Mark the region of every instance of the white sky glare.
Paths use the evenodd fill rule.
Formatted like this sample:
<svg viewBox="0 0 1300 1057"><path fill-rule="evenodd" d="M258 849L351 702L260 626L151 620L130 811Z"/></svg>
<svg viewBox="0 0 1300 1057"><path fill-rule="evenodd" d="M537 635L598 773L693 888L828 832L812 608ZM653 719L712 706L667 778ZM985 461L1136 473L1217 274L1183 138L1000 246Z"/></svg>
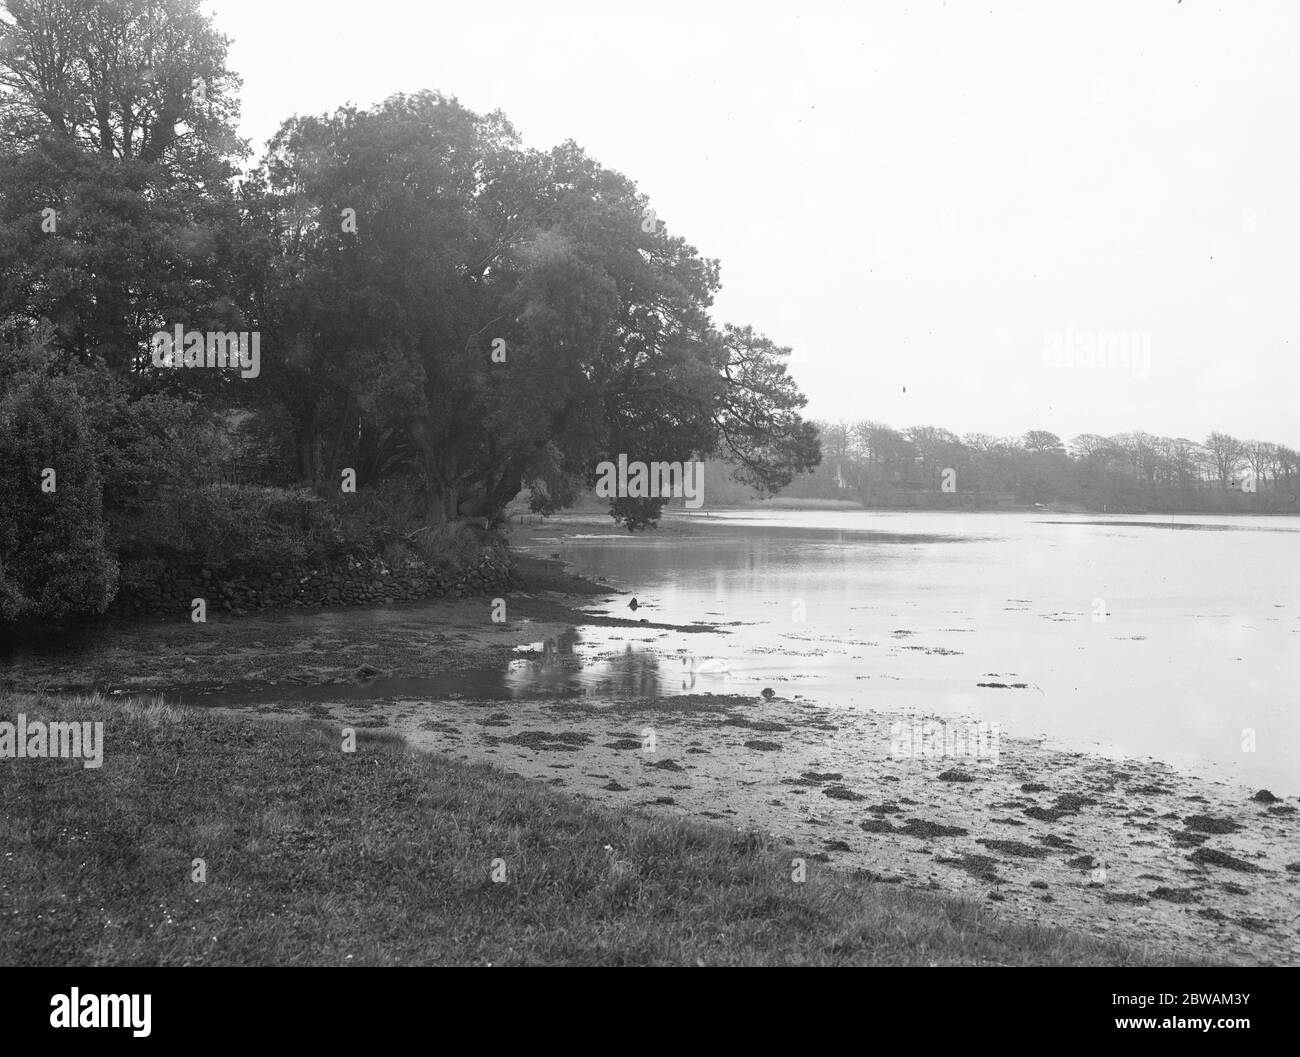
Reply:
<svg viewBox="0 0 1300 1057"><path fill-rule="evenodd" d="M205 5L232 43L230 64L244 79L242 129L257 153L285 117L377 102L396 92L438 88L479 113L503 109L530 146L546 148L571 137L600 162L635 179L669 229L723 264L715 319L750 325L794 350L790 369L809 399L808 416L1010 435L1041 427L1063 436L1141 430L1202 440L1211 429L1300 447L1300 267L1300 40L1295 0L1222 3L1187 0L794 3L672 2L621 10L604 3L435 4L389 0L221 0ZM1047 363L1050 343L1122 332L1151 359L1110 366Z"/></svg>

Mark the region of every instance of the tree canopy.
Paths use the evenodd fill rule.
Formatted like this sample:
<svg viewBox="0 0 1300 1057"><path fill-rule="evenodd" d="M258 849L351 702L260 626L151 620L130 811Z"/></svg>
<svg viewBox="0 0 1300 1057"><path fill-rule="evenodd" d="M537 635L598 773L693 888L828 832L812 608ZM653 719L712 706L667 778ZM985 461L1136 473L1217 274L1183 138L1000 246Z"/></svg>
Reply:
<svg viewBox="0 0 1300 1057"><path fill-rule="evenodd" d="M104 525L110 551L147 538L165 496L172 509L213 510L199 491L218 487L238 506L238 488L305 488L340 504L340 473L353 471L361 494L414 496L426 524L496 523L521 491L538 511L560 510L593 483L604 460L668 462L725 457L745 484L770 494L818 463L820 445L786 365L789 352L749 327L717 323L711 315L720 267L659 221L631 179L603 167L572 141L544 151L526 146L504 114L481 115L432 90L286 121L251 172L239 173L248 148L237 136L240 78L228 65L228 42L196 0L0 0L0 355L14 423L40 393L67 405L88 464L67 485L101 494L61 497ZM202 335L257 334L262 364L255 378L232 370L178 371L151 360L151 336L177 328ZM613 497L609 513L630 529L655 523L666 499ZM5 486L21 490L38 484L21 474ZM270 508L249 492L249 511Z"/></svg>
<svg viewBox="0 0 1300 1057"><path fill-rule="evenodd" d="M252 295L275 350L268 374L295 421L299 473L315 481L330 479L340 464L360 465L370 477L412 468L426 484L433 516L494 518L522 488L530 488L535 509L550 511L565 505L605 458L681 461L727 451L753 483L774 490L817 461L816 439L797 413L804 401L783 368L788 351L746 328L714 327L708 312L718 285L718 264L646 218L650 207L629 179L601 167L571 141L547 152L526 149L503 115L478 116L442 95L430 92L286 123L245 193L248 210L266 220ZM660 500L615 499L614 516L632 526L655 520Z"/></svg>

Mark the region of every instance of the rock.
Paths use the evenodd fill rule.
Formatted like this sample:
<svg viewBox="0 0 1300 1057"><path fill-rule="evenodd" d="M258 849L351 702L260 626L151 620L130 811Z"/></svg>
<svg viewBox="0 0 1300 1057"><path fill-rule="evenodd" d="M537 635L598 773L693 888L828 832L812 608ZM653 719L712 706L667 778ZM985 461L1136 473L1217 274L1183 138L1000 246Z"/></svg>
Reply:
<svg viewBox="0 0 1300 1057"><path fill-rule="evenodd" d="M1275 803L1282 799L1272 794L1268 789L1261 789L1254 794L1250 799L1263 803Z"/></svg>

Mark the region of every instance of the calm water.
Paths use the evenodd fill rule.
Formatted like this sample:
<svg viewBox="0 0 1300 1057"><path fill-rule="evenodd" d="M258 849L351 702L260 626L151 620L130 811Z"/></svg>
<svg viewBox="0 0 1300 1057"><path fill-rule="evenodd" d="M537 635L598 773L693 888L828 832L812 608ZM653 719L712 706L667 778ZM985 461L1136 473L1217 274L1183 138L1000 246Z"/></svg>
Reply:
<svg viewBox="0 0 1300 1057"><path fill-rule="evenodd" d="M717 634L580 628L512 664L500 681L511 692L549 685L634 693L755 692L764 687L845 707L966 716L997 722L1013 736L1044 736L1055 745L1118 756L1152 756L1215 777L1268 786L1280 795L1300 793L1300 518L1162 517L1083 518L1052 514L749 512L676 518L661 532L635 535L557 524L556 534L533 545L542 553L560 552L579 571L631 589L643 606L632 615L620 599L608 611L654 622L718 624ZM1024 689L980 688L980 682L1025 683ZM1254 731L1255 752L1242 751L1248 729Z"/></svg>

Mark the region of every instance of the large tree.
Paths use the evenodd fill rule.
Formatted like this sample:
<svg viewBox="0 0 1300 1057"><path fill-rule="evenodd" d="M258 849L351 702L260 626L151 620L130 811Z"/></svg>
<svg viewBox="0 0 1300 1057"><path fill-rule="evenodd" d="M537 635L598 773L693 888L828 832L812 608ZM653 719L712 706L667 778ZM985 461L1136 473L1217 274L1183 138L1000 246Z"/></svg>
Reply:
<svg viewBox="0 0 1300 1057"><path fill-rule="evenodd" d="M34 331L45 318L55 325L54 343L70 358L88 363L100 358L121 373L141 369L149 334L179 323L199 329L237 327L242 321L229 296L228 266L235 219L232 195L233 160L246 151L234 133L239 79L225 67L227 43L193 0L5 0L0 10L0 318L9 330Z"/></svg>
<svg viewBox="0 0 1300 1057"><path fill-rule="evenodd" d="M715 328L709 313L719 268L652 218L631 181L598 165L571 142L545 153L526 149L501 115L479 116L435 92L393 98L378 107L288 122L273 141L266 162L245 190L249 213L264 217L271 234L252 266L250 299L263 306L268 333L267 383L293 415L300 473L318 482L336 480L342 466L360 467L363 477L415 471L427 490L431 518L495 518L522 487L531 487L537 510L565 505L605 460L681 461L723 453L733 457L743 480L771 491L818 460L816 433L797 413L804 402L785 370L786 351L747 328ZM631 528L656 518L661 499L615 499L613 515Z"/></svg>

